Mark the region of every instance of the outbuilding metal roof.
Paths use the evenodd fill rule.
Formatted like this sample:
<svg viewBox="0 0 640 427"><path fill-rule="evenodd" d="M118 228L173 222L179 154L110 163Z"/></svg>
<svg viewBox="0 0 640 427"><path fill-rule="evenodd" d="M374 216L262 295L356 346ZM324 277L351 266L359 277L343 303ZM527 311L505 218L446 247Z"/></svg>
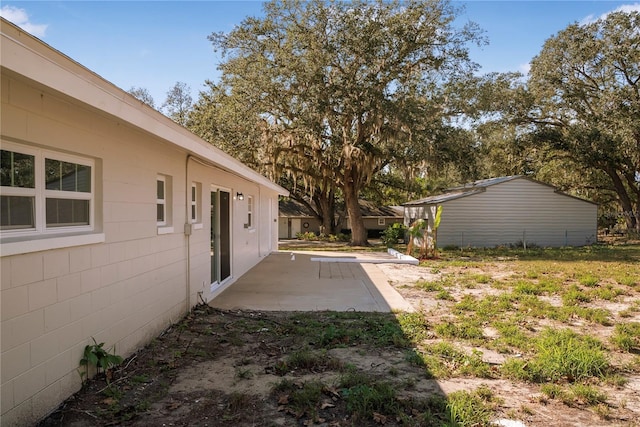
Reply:
<svg viewBox="0 0 640 427"><path fill-rule="evenodd" d="M485 191L483 188L479 188L479 189L467 191L457 191L429 197L405 203L403 206L417 206L422 205L437 204L451 200L469 196L475 194Z"/></svg>
<svg viewBox="0 0 640 427"><path fill-rule="evenodd" d="M551 185L543 182L538 181L523 175L514 175L480 180L475 181L459 186L447 188L443 194L432 196L417 200L404 203L403 206L415 206L437 204L456 199L473 195L486 191L487 187L518 179L524 179L542 185L547 186L554 189L556 193L588 203L595 204L594 202L562 192Z"/></svg>
<svg viewBox="0 0 640 427"><path fill-rule="evenodd" d="M483 188L509 181L521 178L527 178L522 175L514 175L512 176L508 176L491 178L487 179L479 180L468 183L461 186L453 187L446 189L447 192L452 191L479 187Z"/></svg>

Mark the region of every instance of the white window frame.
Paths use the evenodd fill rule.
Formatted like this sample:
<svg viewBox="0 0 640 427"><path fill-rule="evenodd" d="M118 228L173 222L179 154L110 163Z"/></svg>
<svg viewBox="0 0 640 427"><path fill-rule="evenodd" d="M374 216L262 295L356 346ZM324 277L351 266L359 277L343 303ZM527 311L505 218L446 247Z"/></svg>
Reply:
<svg viewBox="0 0 640 427"><path fill-rule="evenodd" d="M247 228L251 230L255 228L255 225L253 219L254 217L253 212L255 207L254 204L254 197L248 194L247 199Z"/></svg>
<svg viewBox="0 0 640 427"><path fill-rule="evenodd" d="M163 227L167 225L167 181L165 176L158 174L156 181L156 223L158 227ZM157 210L158 206L162 206L163 211L163 220L158 220ZM163 189L162 193L162 198L158 197L158 182L162 182Z"/></svg>
<svg viewBox="0 0 640 427"><path fill-rule="evenodd" d="M380 218L379 216L378 220L378 224L379 226L383 226L386 225L386 219L384 218Z"/></svg>
<svg viewBox="0 0 640 427"><path fill-rule="evenodd" d="M191 184L190 203L190 212L189 212L191 224L202 224L202 183L193 181Z"/></svg>
<svg viewBox="0 0 640 427"><path fill-rule="evenodd" d="M7 196L34 197L35 209L35 227L25 228L0 230L0 237L13 237L47 235L55 235L64 233L91 232L95 230L95 205L96 201L95 180L95 161L89 158L66 154L46 149L42 149L9 142L2 140L2 150L21 153L34 156L34 178L35 188L1 187L1 194ZM44 171L46 158L53 160L62 161L91 167L91 185L90 192L80 192L56 190L47 190ZM46 202L48 198L52 198L72 200L87 200L89 204L89 225L52 226L47 228L46 209Z"/></svg>
<svg viewBox="0 0 640 427"><path fill-rule="evenodd" d="M155 190L156 198L156 216L157 234L169 234L174 232L172 213L172 198L173 194L172 185L172 177L169 175L161 174L157 174ZM162 181L164 190L163 199L157 198L157 183ZM164 221L157 221L157 206L162 205L164 210Z"/></svg>

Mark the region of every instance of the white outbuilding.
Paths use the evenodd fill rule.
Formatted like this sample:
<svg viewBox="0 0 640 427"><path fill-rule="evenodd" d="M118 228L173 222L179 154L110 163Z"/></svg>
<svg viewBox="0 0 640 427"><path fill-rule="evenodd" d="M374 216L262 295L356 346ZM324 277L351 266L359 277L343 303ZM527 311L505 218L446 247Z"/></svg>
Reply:
<svg viewBox="0 0 640 427"><path fill-rule="evenodd" d="M439 247L450 246L469 247L491 247L501 245L534 245L548 247L571 246L580 246L595 243L597 236L597 204L562 192L552 186L521 175L516 175L475 181L461 186L448 189L445 193L409 202L404 204L404 222L408 226L418 219L427 219L429 228L432 226L438 206L442 206L440 225L437 230L437 243Z"/></svg>

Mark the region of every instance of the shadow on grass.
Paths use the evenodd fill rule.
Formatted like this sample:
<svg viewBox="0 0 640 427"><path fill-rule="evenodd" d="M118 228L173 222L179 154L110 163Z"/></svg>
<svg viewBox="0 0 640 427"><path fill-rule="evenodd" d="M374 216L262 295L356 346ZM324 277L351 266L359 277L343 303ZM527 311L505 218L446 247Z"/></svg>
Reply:
<svg viewBox="0 0 640 427"><path fill-rule="evenodd" d="M104 378L95 377L39 426L105 425L194 425L241 426L308 425L323 424L337 426L441 426L488 425L493 415L490 408L491 392L487 389L458 392L445 396L432 379L433 374L424 363L415 362L425 357L417 348L418 341L424 337L426 324L416 313L310 312L266 312L217 310L207 306L197 306L189 315L167 330L146 347L125 361L115 373L107 396ZM193 371L208 380L193 383L186 390L181 384L181 378L193 378ZM235 376L229 384L222 379L223 366L235 366ZM415 384L429 380L432 386L428 392ZM266 392L259 392L258 382L268 385Z"/></svg>

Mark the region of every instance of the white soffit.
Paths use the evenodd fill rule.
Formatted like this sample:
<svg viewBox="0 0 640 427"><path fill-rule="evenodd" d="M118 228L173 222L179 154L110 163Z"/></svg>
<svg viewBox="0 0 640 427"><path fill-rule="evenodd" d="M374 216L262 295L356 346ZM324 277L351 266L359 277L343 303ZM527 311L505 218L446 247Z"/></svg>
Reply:
<svg viewBox="0 0 640 427"><path fill-rule="evenodd" d="M20 29L2 18L1 22L0 61L2 67L70 97L130 124L213 164L271 189L283 195L288 195L288 191L253 170L236 159L198 137L162 114L50 46Z"/></svg>

